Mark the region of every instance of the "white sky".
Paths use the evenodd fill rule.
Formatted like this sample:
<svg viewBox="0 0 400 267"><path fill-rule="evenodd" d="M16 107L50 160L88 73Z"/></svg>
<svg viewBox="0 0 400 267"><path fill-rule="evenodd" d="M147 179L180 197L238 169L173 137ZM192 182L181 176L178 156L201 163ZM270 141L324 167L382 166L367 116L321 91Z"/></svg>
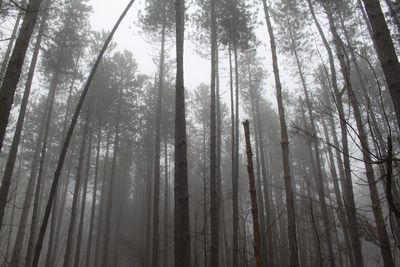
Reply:
<svg viewBox="0 0 400 267"><path fill-rule="evenodd" d="M159 48L146 41L146 37L136 25L138 18L138 12L144 5L144 0L137 0L133 5L117 32L114 38L118 50L126 49L131 51L134 57L139 64L140 71L150 75L155 73L157 68L153 62L153 58L159 54ZM93 11L91 19L94 30L104 30L109 31L129 1L127 0L113 0L111 5L110 0L90 0L93 7ZM184 60L185 68L185 85L190 89L194 88L202 82L208 83L210 70L208 61L202 58L193 51L193 44L186 40L185 45L185 56Z"/></svg>

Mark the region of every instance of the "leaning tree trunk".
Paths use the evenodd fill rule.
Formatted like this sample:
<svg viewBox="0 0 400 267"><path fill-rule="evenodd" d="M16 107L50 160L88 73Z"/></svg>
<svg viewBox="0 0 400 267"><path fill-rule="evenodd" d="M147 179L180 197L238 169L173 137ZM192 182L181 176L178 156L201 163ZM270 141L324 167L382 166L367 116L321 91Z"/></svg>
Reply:
<svg viewBox="0 0 400 267"><path fill-rule="evenodd" d="M0 153L2 146L8 122L11 109L14 99L16 89L20 76L22 68L31 37L38 17L40 5L43 0L30 0L26 10L27 10L12 53L2 83L0 90ZM0 190L0 204L3 205L7 200L7 196Z"/></svg>
<svg viewBox="0 0 400 267"><path fill-rule="evenodd" d="M360 141L360 146L363 156L363 160L366 172L370 194L373 212L377 229L377 234L385 267L394 266L389 238L387 234L378 192L373 168L370 156L371 151L369 147L368 138L363 123L358 101L353 90L350 78L350 72L346 61L349 62L348 58L345 54L342 41L337 31L331 11L326 8L330 26L330 29L333 35L337 56L340 64L346 87L354 114L355 119L358 132L358 138Z"/></svg>
<svg viewBox="0 0 400 267"><path fill-rule="evenodd" d="M185 107L185 99L183 60L184 38L184 26L185 0L175 0L176 20L176 59L177 63L176 82L176 100L175 123L175 193L174 200L175 204L174 215L174 241L175 267L190 266L191 262L190 232L189 213L188 177L187 160L186 124Z"/></svg>
<svg viewBox="0 0 400 267"><path fill-rule="evenodd" d="M0 71L0 82L2 81L5 73L5 71L9 62L9 61L13 46L14 46L14 40L17 34L19 28L20 22L23 16L23 11L24 10L20 9L17 16L16 20L14 24L13 30L10 36L8 45L4 55L3 60Z"/></svg>
<svg viewBox="0 0 400 267"><path fill-rule="evenodd" d="M266 0L262 0L264 9L265 17L270 38L274 74L277 98L281 132L281 142L283 166L285 186L286 196L286 201L288 221L289 256L289 262L290 266L299 266L298 255L298 251L296 231L296 225L293 190L292 180L290 174L289 149L289 144L285 113L283 102L282 89L279 72L275 40L272 25Z"/></svg>
<svg viewBox="0 0 400 267"><path fill-rule="evenodd" d="M254 248L256 263L256 267L262 267L261 252L261 244L260 229L258 211L257 195L256 188L255 178L253 164L253 157L250 139L250 135L249 122L247 119L243 124L244 128L246 144L246 151L248 163L247 170L248 168L249 181L251 200L252 211L253 227L253 232L255 244L254 243Z"/></svg>
<svg viewBox="0 0 400 267"><path fill-rule="evenodd" d="M350 227L349 228L351 236L354 259L354 264L360 267L364 266L360 239L360 235L358 229L358 223L356 213L355 202L352 181L349 152L347 129L343 104L337 82L336 72L333 53L328 41L315 14L313 5L310 0L307 0L308 5L315 24L326 49L328 53L331 79L332 83L331 83L335 98L335 102L338 110L341 133L341 139L343 155L343 160L345 179L343 182L343 190L345 202L347 206Z"/></svg>
<svg viewBox="0 0 400 267"><path fill-rule="evenodd" d="M27 79L21 103L20 109L10 150L7 160L6 167L4 171L1 188L0 189L1 194L8 194L9 188L11 182L16 158L22 130L24 122L26 111L31 89L34 74L39 53L42 39L44 31L46 27L46 21L48 16L48 12L46 12L42 19L39 29L37 38L32 57ZM49 1L47 1L46 6L49 7ZM17 16L20 17L21 13ZM0 228L1 230L1 223Z"/></svg>
<svg viewBox="0 0 400 267"><path fill-rule="evenodd" d="M335 258L333 252L331 233L331 225L329 219L328 212L325 199L325 192L323 183L322 166L320 155L320 151L317 139L312 139L311 142L314 149L315 169L315 177L319 202L321 209L322 217L324 226L327 245L328 249L329 261L331 267L335 267ZM311 103L306 82L304 75L303 70L294 40L292 38L291 43L292 41L293 53L295 58L298 71L300 77L306 103L311 129L311 133L313 136L317 136L317 131L315 123L315 116L314 118L312 103ZM312 153L310 156L313 157Z"/></svg>
<svg viewBox="0 0 400 267"><path fill-rule="evenodd" d="M373 31L373 35L372 38L377 49L378 57L381 63L388 87L393 103L397 119L398 125L400 128L400 64L395 49L385 18L380 5L379 0L363 0L366 12L368 16L371 27Z"/></svg>
<svg viewBox="0 0 400 267"><path fill-rule="evenodd" d="M123 19L126 15L130 8L133 4L135 0L131 0L117 21L104 44L98 56L90 74L88 78L77 106L65 139L62 148L55 173L53 179L43 219L38 238L37 244L35 248L35 253L33 262L32 267L38 266L40 255L42 248L44 237L48 223L58 184L65 158L72 135L84 101L94 76L104 54L107 48L111 41L114 34L118 28Z"/></svg>

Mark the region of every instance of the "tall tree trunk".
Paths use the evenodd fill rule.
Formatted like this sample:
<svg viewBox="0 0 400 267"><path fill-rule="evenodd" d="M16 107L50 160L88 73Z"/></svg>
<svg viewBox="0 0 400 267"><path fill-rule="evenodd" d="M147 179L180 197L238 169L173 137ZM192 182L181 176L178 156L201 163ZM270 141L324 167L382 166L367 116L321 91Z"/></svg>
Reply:
<svg viewBox="0 0 400 267"><path fill-rule="evenodd" d="M111 223L111 219L113 212L113 207L114 189L116 176L117 162L117 157L119 153L120 140L120 124L121 108L122 88L120 88L119 99L117 105L118 110L117 111L115 125L114 143L113 148L113 154L111 166L111 172L109 182L108 190L106 199L107 199L105 210L105 220L104 241L102 257L102 262L101 266L104 267L111 266L108 258L111 250L110 247L111 239L110 235Z"/></svg>
<svg viewBox="0 0 400 267"><path fill-rule="evenodd" d="M326 240L328 248L329 261L331 267L335 267L335 260L333 252L331 233L331 226L329 220L325 197L324 185L323 184L322 165L320 155L320 150L316 139L312 139L311 142L314 150L315 170L316 171L315 176L318 196L322 214L325 231ZM311 132L313 136L317 136L317 129L315 124L315 120L313 112L312 102L310 100L308 90L299 56L298 55L297 48L293 39L293 35L291 35L292 46L293 54L295 58L297 67L301 80L308 113L311 128Z"/></svg>
<svg viewBox="0 0 400 267"><path fill-rule="evenodd" d="M260 229L258 211L257 195L256 188L254 171L253 164L253 155L251 146L250 137L249 121L247 120L243 123L244 127L246 146L246 151L248 163L247 170L248 168L249 181L251 200L252 211L253 227L253 232L255 244L254 243L254 248L256 263L256 267L262 267L261 250L261 242Z"/></svg>
<svg viewBox="0 0 400 267"><path fill-rule="evenodd" d="M188 176L187 161L186 123L185 108L185 103L183 67L184 29L185 0L175 0L176 20L176 59L177 63L176 84L175 138L175 194L174 227L175 267L190 266L191 262L190 231L189 214Z"/></svg>
<svg viewBox="0 0 400 267"><path fill-rule="evenodd" d="M83 89L82 93L75 111L69 128L65 139L62 148L55 173L53 179L50 191L49 196L44 215L35 251L34 259L32 267L36 267L38 264L42 247L45 234L54 200L55 195L62 169L69 144L71 140L74 129L86 96L88 91L97 69L106 50L111 41L114 34L118 28L123 19L126 15L130 8L133 4L135 0L131 0L128 4L123 12L117 21L105 42L98 56L85 85Z"/></svg>
<svg viewBox="0 0 400 267"><path fill-rule="evenodd" d="M45 129L42 147L40 160L37 179L36 180L36 187L32 215L30 231L27 252L25 260L25 266L29 266L32 261L32 256L34 245L36 239L36 235L39 217L40 217L40 211L39 207L41 199L41 195L42 189L41 190L42 182L45 170L45 165L47 150L48 142L48 138L50 130L51 118L53 111L56 92L58 79L60 71L57 69L53 75L52 80L50 86L49 96L48 97L46 111L46 120Z"/></svg>
<svg viewBox="0 0 400 267"><path fill-rule="evenodd" d="M232 200L235 204L235 200L237 197L235 192L234 194L235 182L235 156L236 158L235 151L236 144L235 137L235 126L234 103L234 99L233 78L232 55L232 46L229 42L229 48L228 53L229 51L230 83L230 89L231 111L231 151L232 185ZM239 228L238 221L239 221L237 209L233 203L233 245L232 243L233 249L233 259L232 261L233 267L239 267L239 245L238 234Z"/></svg>
<svg viewBox="0 0 400 267"><path fill-rule="evenodd" d="M23 21L11 56L4 76L0 90L0 153L1 150L6 130L11 109L14 100L14 96L21 72L29 44L39 12L36 12L39 10L42 0L30 0L26 10L27 10ZM4 207L7 200L7 194L0 190L0 207L4 205ZM0 209L0 222L2 222L2 218L4 213L4 209Z"/></svg>
<svg viewBox="0 0 400 267"><path fill-rule="evenodd" d="M100 121L97 136L96 158L95 160L94 181L91 204L91 213L89 226L88 239L87 247L86 252L85 266L90 267L91 257L92 253L92 245L94 225L97 196L98 179L99 165L100 155L101 143L102 121L101 119Z"/></svg>
<svg viewBox="0 0 400 267"><path fill-rule="evenodd" d="M80 213L80 219L79 223L78 228L76 243L74 261L74 266L78 267L80 266L81 258L80 256L82 244L83 227L85 212L87 192L88 187L91 162L92 137L93 135L91 131L91 126L89 126L89 128L88 132L89 136L86 163L85 173L84 177L84 181L81 204ZM89 107L87 112L89 113L88 117L90 117L90 113L92 112L90 106L91 106L89 103ZM87 119L90 121L90 118ZM88 255L85 256L88 257Z"/></svg>
<svg viewBox="0 0 400 267"><path fill-rule="evenodd" d="M103 232L102 232L104 217L105 206L106 196L106 185L107 181L106 176L107 178L108 161L110 148L111 132L112 131L108 131L107 134L107 138L106 151L104 161L102 182L100 198L99 209L98 207L99 213L97 219L96 240L95 245L94 266L99 266L100 256L100 251L102 247L103 243Z"/></svg>
<svg viewBox="0 0 400 267"><path fill-rule="evenodd" d="M159 267L159 261L160 225L159 213L160 186L160 154L161 138L160 136L161 126L163 89L164 85L164 72L165 50L166 24L166 14L165 12L166 8L164 3L163 12L163 24L161 34L161 46L160 59L158 88L157 97L156 118L155 125L155 141L154 158L155 156L154 165L154 181L153 204L153 234L152 253L153 251L152 260L152 267Z"/></svg>
<svg viewBox="0 0 400 267"><path fill-rule="evenodd" d="M351 249L351 245L346 216L345 209L344 211L345 205L343 204L342 195L340 189L339 180L338 176L335 162L334 157L331 146L328 145L327 147L329 163L330 170L333 183L334 189L337 205L337 212L339 221L342 227L343 234L346 248L345 252L348 256L351 266L354 266L354 261L353 254ZM324 132L325 138L329 144L331 143L329 133L324 118L322 118L322 124Z"/></svg>
<svg viewBox="0 0 400 267"><path fill-rule="evenodd" d="M169 224L169 177L168 154L168 147L167 130L167 126L168 125L164 124L164 173L165 177L164 192L164 214L163 237L163 261L162 261L165 267L169 267L169 229L170 231Z"/></svg>
<svg viewBox="0 0 400 267"><path fill-rule="evenodd" d="M70 220L69 222L66 246L64 257L64 261L63 266L65 267L69 267L73 259L73 252L72 254L73 244L74 240L73 239L75 230L75 226L78 209L78 201L80 192L83 173L83 168L85 152L86 147L87 135L89 131L90 117L89 113L91 112L87 111L88 113L82 133L82 142L80 146L79 159L74 189Z"/></svg>
<svg viewBox="0 0 400 267"><path fill-rule="evenodd" d="M269 9L266 0L262 0L264 9L265 17L270 38L274 74L278 106L279 115L281 130L281 142L284 176L286 196L286 201L288 220L289 258L289 262L290 266L299 266L298 255L298 251L296 231L296 224L294 204L294 199L292 185L292 180L290 174L289 151L289 144L286 121L283 103L282 88L280 79L276 48L275 39L269 13Z"/></svg>
<svg viewBox="0 0 400 267"><path fill-rule="evenodd" d="M393 103L397 119L398 125L400 128L400 75L399 77L400 69L400 65L391 36L380 5L379 0L363 0L366 12L368 16L373 33L372 38L377 49L378 57L381 63L388 87Z"/></svg>
<svg viewBox="0 0 400 267"><path fill-rule="evenodd" d="M218 49L217 44L217 32L216 9L216 4L215 0L211 0L211 10L210 14L211 26L211 65L210 98L210 231L211 235L210 254L210 267L219 267L219 206L217 168L217 167L216 134L216 50Z"/></svg>
<svg viewBox="0 0 400 267"><path fill-rule="evenodd" d="M363 261L360 238L358 227L352 181L349 152L347 129L343 104L337 82L336 72L333 54L332 51L318 20L317 20L311 0L307 0L308 5L315 24L316 25L321 38L328 53L332 86L339 115L339 119L341 132L341 139L343 153L344 177L345 177L343 189L346 206L347 204L350 228L349 226L352 242L352 247L354 255L354 262L356 266L360 267L364 266Z"/></svg>
<svg viewBox="0 0 400 267"><path fill-rule="evenodd" d="M389 238L386 231L385 224L382 211L373 168L370 156L371 151L369 147L368 138L362 121L361 112L359 108L359 104L354 92L350 79L350 73L347 62L349 62L348 58L343 49L343 43L337 31L332 12L326 7L325 7L328 17L331 31L333 35L337 56L340 64L346 87L356 122L358 133L358 137L361 143L360 147L363 155L363 159L369 188L373 212L377 229L378 238L380 243L380 247L385 267L394 266L393 258L392 257Z"/></svg>
<svg viewBox="0 0 400 267"><path fill-rule="evenodd" d="M46 22L48 14L47 11L42 19L39 29L37 38L33 53L26 83L21 103L20 110L18 117L10 150L7 160L6 167L4 171L2 182L0 189L1 194L7 195L8 193L11 182L16 158L22 130L24 122L26 111L31 89L33 78L40 49L43 35L44 31L46 27ZM46 6L49 6L49 1L46 1ZM19 18L21 15L21 11L18 15ZM5 209L1 205L1 209ZM1 230L1 223L0 228Z"/></svg>

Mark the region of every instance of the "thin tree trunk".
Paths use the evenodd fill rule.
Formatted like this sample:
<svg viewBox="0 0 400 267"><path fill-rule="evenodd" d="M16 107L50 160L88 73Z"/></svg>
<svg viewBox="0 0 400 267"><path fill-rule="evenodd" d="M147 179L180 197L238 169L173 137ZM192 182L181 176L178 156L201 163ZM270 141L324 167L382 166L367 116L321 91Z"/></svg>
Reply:
<svg viewBox="0 0 400 267"><path fill-rule="evenodd" d="M174 241L175 267L190 266L191 262L190 232L189 213L188 177L187 160L186 126L184 85L183 66L184 32L184 28L185 0L175 0L176 20L176 59L177 63L176 84L175 138L175 190L174 229Z"/></svg>
<svg viewBox="0 0 400 267"><path fill-rule="evenodd" d="M348 142L347 129L343 104L338 87L333 53L318 20L317 20L311 0L307 0L308 5L315 24L316 25L321 38L328 53L330 67L331 83L335 98L335 102L338 110L341 133L341 139L343 153L344 177L345 176L343 190L345 200L348 210L349 222L350 226L349 228L351 236L353 253L354 257L354 262L357 267L364 267L360 238L356 213L354 196L350 163Z"/></svg>
<svg viewBox="0 0 400 267"><path fill-rule="evenodd" d="M86 146L87 136L89 130L90 118L90 113L91 112L87 111L88 113L82 133L82 142L80 146L79 161L77 171L76 179L74 189L72 205L71 210L71 214L69 223L68 230L64 260L63 267L69 267L73 257L72 248L73 250L73 244L74 240L73 239L75 230L75 226L78 209L78 202L81 186L83 171L84 158Z"/></svg>
<svg viewBox="0 0 400 267"><path fill-rule="evenodd" d="M163 263L165 267L169 267L169 174L168 157L167 130L167 126L165 123L164 128L164 173L165 177L164 192L164 209L163 242Z"/></svg>
<svg viewBox="0 0 400 267"><path fill-rule="evenodd" d="M32 267L36 267L38 264L43 242L45 233L49 219L56 191L64 162L68 147L78 118L84 101L94 76L102 58L107 48L111 41L114 34L118 28L123 19L133 4L135 0L131 0L128 4L123 12L117 21L104 44L98 56L90 74L83 90L74 114L69 128L65 139L63 145L57 165L50 191L49 196L44 215L35 251L34 261L33 262Z"/></svg>
<svg viewBox="0 0 400 267"><path fill-rule="evenodd" d="M160 223L159 214L160 206L159 202L160 196L160 154L161 138L160 136L161 126L163 89L164 85L164 72L165 50L166 24L165 3L164 5L163 24L161 34L161 48L160 57L159 76L157 98L156 116L155 127L155 139L154 158L155 156L154 165L154 181L153 204L153 232L152 255L152 267L157 267L159 266L160 228Z"/></svg>
<svg viewBox="0 0 400 267"><path fill-rule="evenodd" d="M120 108L119 108L117 112L117 116L115 126L115 130L113 150L113 155L111 167L111 173L109 181L109 185L107 195L107 200L105 208L105 220L104 241L102 259L102 266L105 267L109 266L109 262L108 258L110 251L109 246L110 248L110 238L111 220L113 205L113 197L116 175L116 171L117 157L119 152L120 124L119 120L120 116ZM120 107L120 103L118 102L118 107ZM122 98L121 94L119 97Z"/></svg>
<svg viewBox="0 0 400 267"><path fill-rule="evenodd" d="M89 136L87 153L86 166L84 178L84 182L82 196L80 212L80 219L78 229L78 233L77 237L76 242L74 261L74 265L75 267L79 267L80 266L81 258L80 256L81 254L83 227L85 212L86 205L87 189L88 187L91 162L92 139L92 135L91 130L90 128L88 131ZM87 112L89 113L88 117L89 123L90 124L90 115L91 111L90 104ZM88 255L85 256L88 257Z"/></svg>
<svg viewBox="0 0 400 267"><path fill-rule="evenodd" d="M261 242L260 229L258 211L257 195L256 188L255 178L253 164L253 155L251 146L250 137L249 121L246 120L243 124L244 128L246 144L246 151L248 163L247 170L248 168L249 181L251 200L252 211L253 225L253 232L255 244L254 243L254 248L256 263L256 267L262 267L261 250Z"/></svg>
<svg viewBox="0 0 400 267"><path fill-rule="evenodd" d="M312 138L311 142L314 149L315 167L315 176L318 196L322 214L325 231L326 240L328 248L329 261L331 267L335 267L335 260L333 252L332 242L329 219L326 204L325 197L325 193L323 184L322 165L320 156L320 152L317 140L313 139ZM297 48L293 45L294 43L293 36L291 36L293 51L296 61L297 68L300 76L304 94L311 128L311 132L313 136L317 136L317 132L313 110L312 104L310 100L308 90L305 79L301 63L298 55ZM314 155L310 155L311 157Z"/></svg>
<svg viewBox="0 0 400 267"><path fill-rule="evenodd" d="M292 180L290 174L289 151L289 144L286 121L283 103L282 88L280 80L276 48L275 40L272 25L270 20L269 11L266 0L262 0L264 9L265 17L270 38L274 73L276 90L281 131L281 143L285 185L286 197L286 202L288 217L288 229L289 251L289 265L293 267L295 266L299 266L297 241L296 230L296 224L294 204L294 199L292 185Z"/></svg>
<svg viewBox="0 0 400 267"><path fill-rule="evenodd" d="M88 267L90 266L92 248L92 244L94 225L95 215L97 196L98 177L99 165L100 155L101 143L102 121L103 120L100 120L99 127L97 135L97 139L96 158L95 162L94 181L92 196L91 207L91 213L89 226L88 239L86 254L85 266Z"/></svg>
<svg viewBox="0 0 400 267"><path fill-rule="evenodd" d="M327 13L330 25L330 29L333 35L337 56L340 64L346 87L355 117L358 133L358 137L361 143L360 147L363 155L363 159L367 177L371 200L377 231L381 252L385 267L394 266L393 258L392 257L389 238L386 231L385 224L380 203L379 194L377 189L373 166L372 167L370 156L371 151L369 148L368 138L362 121L361 114L358 101L354 93L350 79L350 73L347 65L345 61L347 58L343 50L343 44L337 31L333 18L332 13L326 8Z"/></svg>
<svg viewBox="0 0 400 267"><path fill-rule="evenodd" d="M99 266L100 256L100 251L102 247L103 243L102 240L103 242L102 233L103 235L102 229L104 218L105 205L106 197L106 181L108 165L108 161L111 135L111 131L108 131L107 136L106 152L104 160L102 183L100 197L101 195L99 206L99 212L97 220L96 241L95 253L94 260L94 266Z"/></svg>
<svg viewBox="0 0 400 267"><path fill-rule="evenodd" d="M327 148L328 153L329 165L331 173L337 205L337 212L340 224L342 225L342 229L346 247L345 252L348 256L351 266L354 266L354 261L353 254L351 249L351 245L350 238L348 231L348 226L346 218L346 214L344 208L345 207L343 203L342 196L340 189L338 176L335 162L334 157L331 146L328 145ZM330 142L330 138L326 124L324 118L322 118L322 124L324 132L325 138L329 144Z"/></svg>
<svg viewBox="0 0 400 267"><path fill-rule="evenodd" d="M236 193L234 193L235 177L235 141L235 126L234 103L234 99L233 78L232 55L232 48L229 42L229 48L228 52L229 52L230 79L230 83L231 113L231 151L232 185L232 198L234 203L234 196L236 200ZM239 263L239 256L238 233L239 229L238 220L238 214L234 206L233 209L233 245L232 243L233 249L233 258L232 262L234 267L238 267Z"/></svg>
<svg viewBox="0 0 400 267"><path fill-rule="evenodd" d="M0 90L0 153L2 147L11 109L14 99L16 89L20 76L26 54L39 12L37 12L41 4L42 0L30 0L26 10L27 10L23 21L11 56L4 76ZM7 201L7 194L0 189L0 221L1 223L4 213L4 207Z"/></svg>

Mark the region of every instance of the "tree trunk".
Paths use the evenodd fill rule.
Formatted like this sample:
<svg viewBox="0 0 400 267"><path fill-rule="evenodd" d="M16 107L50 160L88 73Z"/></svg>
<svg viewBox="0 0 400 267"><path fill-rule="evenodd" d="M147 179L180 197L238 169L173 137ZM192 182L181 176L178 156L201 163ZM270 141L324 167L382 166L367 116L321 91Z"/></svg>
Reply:
<svg viewBox="0 0 400 267"><path fill-rule="evenodd" d="M12 174L13 172L19 144L24 121L31 88L39 52L44 31L46 27L46 22L48 15L47 11L42 19L39 29L37 38L33 53L26 83L21 103L20 110L18 117L16 126L10 150L7 160L6 167L4 171L1 187L0 190L2 196L3 194L7 197L12 178ZM0 210L3 210L0 214L2 213L4 214L4 207L0 206ZM20 11L17 20L22 16ZM46 1L46 6L49 6L49 1ZM0 230L2 224L0 222ZM2 221L2 214L0 221Z"/></svg>
<svg viewBox="0 0 400 267"><path fill-rule="evenodd" d="M175 267L190 266L191 262L190 232L189 213L188 177L187 160L186 126L184 85L183 66L184 32L184 26L185 0L175 0L176 20L176 59L177 63L176 84L175 138L175 191L174 230L174 241Z"/></svg>
<svg viewBox="0 0 400 267"><path fill-rule="evenodd" d="M154 158L155 156L154 165L154 181L153 204L153 234L152 253L153 251L152 260L152 267L159 267L159 249L160 237L159 239L160 231L159 207L160 191L160 153L161 139L160 135L162 110L162 104L164 81L164 72L165 50L166 24L165 3L164 5L163 24L161 34L161 48L160 57L159 76L157 98L156 116L155 127L155 141Z"/></svg>
<svg viewBox="0 0 400 267"><path fill-rule="evenodd" d="M9 42L7 48L5 52L0 71L0 82L2 81L4 77L5 71L9 62L10 57L14 44L14 40L17 34L19 28L20 22L23 16L23 11L24 10L20 9L17 16L16 20L14 24L13 30L9 39Z"/></svg>
<svg viewBox="0 0 400 267"><path fill-rule="evenodd" d="M84 182L82 196L80 212L80 219L78 229L78 233L77 237L76 242L74 261L74 266L79 267L81 262L80 259L82 243L82 235L86 204L87 190L88 187L91 162L92 136L93 136L90 127L91 127L89 124L89 128L88 132L89 136L87 153L86 166L84 178ZM91 112L90 107L91 106L89 103L89 107L87 112L89 113L88 117L89 117ZM89 122L90 125L90 119L88 118ZM88 257L88 255L85 256Z"/></svg>
<svg viewBox="0 0 400 267"><path fill-rule="evenodd" d="M111 166L111 172L109 182L108 190L106 200L107 200L105 208L105 221L104 240L102 258L102 267L108 267L110 263L108 259L111 250L110 247L111 240L110 236L111 222L112 213L113 209L113 198L116 175L117 163L117 157L119 153L120 143L119 138L120 140L120 123L121 109L121 105L120 101L122 97L122 88L120 88L119 99L117 105L117 112L115 120L115 130L113 150L113 154Z"/></svg>
<svg viewBox="0 0 400 267"><path fill-rule="evenodd" d="M6 130L11 109L14 99L15 92L17 86L28 47L39 12L37 12L40 7L42 0L30 0L26 9L27 11L23 21L11 56L3 79L0 91L0 153L1 150ZM7 195L4 196L4 192L0 191L0 201L1 207L5 201L6 202ZM0 209L1 219L3 215Z"/></svg>
<svg viewBox="0 0 400 267"><path fill-rule="evenodd" d="M350 73L345 60L349 58L345 54L343 48L343 44L337 30L333 19L333 15L329 9L325 7L328 17L331 31L334 37L334 42L338 59L340 64L346 87L355 117L358 133L358 137L361 143L360 147L363 155L363 159L369 188L373 212L377 229L378 238L380 243L380 247L385 267L394 266L393 258L392 258L390 242L386 231L385 224L380 203L379 194L377 189L373 166L372 167L370 156L371 151L369 148L368 138L362 121L361 114L358 101L354 93L350 79Z"/></svg>
<svg viewBox="0 0 400 267"><path fill-rule="evenodd" d="M163 244L163 261L162 261L165 267L169 267L169 229L170 231L169 224L169 170L168 162L167 129L167 125L164 125L164 169L165 167L164 173L165 177L164 192L164 211Z"/></svg>
<svg viewBox="0 0 400 267"><path fill-rule="evenodd" d="M104 44L98 56L90 74L85 85L78 103L65 139L62 148L53 180L50 191L49 196L44 215L35 251L34 259L32 267L36 267L38 264L43 242L45 233L50 215L56 191L64 162L68 147L78 118L84 101L94 76L102 58L107 48L111 41L114 34L118 28L123 19L133 4L135 0L131 0L117 21Z"/></svg>
<svg viewBox="0 0 400 267"><path fill-rule="evenodd" d="M343 203L342 196L340 189L339 181L335 162L334 157L331 146L328 145L327 148L328 153L329 165L331 173L337 205L337 212L339 221L342 226L342 229L346 248L345 252L348 256L351 266L354 266L354 261L353 254L351 249L350 235L349 237L348 225L346 217L345 206ZM324 118L322 118L322 124L324 132L325 138L329 144L331 143L330 138L326 124Z"/></svg>
<svg viewBox="0 0 400 267"><path fill-rule="evenodd" d="M210 267L219 267L219 206L218 189L217 172L216 137L216 66L216 50L218 49L217 44L217 33L216 10L216 4L215 0L211 0L211 10L210 14L211 26L211 65L210 98L210 231L211 235L210 254Z"/></svg>
<svg viewBox="0 0 400 267"><path fill-rule="evenodd" d="M101 144L102 121L103 120L100 120L99 127L97 135L97 139L96 158L95 162L94 181L93 189L92 194L91 209L91 213L89 226L88 239L86 254L85 265L86 267L90 267L91 256L92 248L92 244L94 225L95 215L97 196L98 177L99 167L100 154Z"/></svg>
<svg viewBox="0 0 400 267"><path fill-rule="evenodd" d="M86 119L83 131L81 136L82 142L80 146L79 161L77 171L72 203L70 220L69 222L67 238L66 243L66 247L64 256L64 260L63 267L69 267L73 259L73 255L72 251L73 247L73 242L74 242L73 238L75 230L75 226L78 206L78 201L81 187L81 183L83 172L84 157L86 146L86 140L89 129L90 119L90 115L88 115ZM88 114L91 113L87 110Z"/></svg>
<svg viewBox="0 0 400 267"><path fill-rule="evenodd" d="M321 38L328 53L332 86L339 115L339 119L341 132L341 138L343 154L344 175L345 179L343 182L344 183L343 190L345 200L345 204L347 205L350 227L349 228L351 236L353 253L354 253L354 264L359 267L364 267L363 261L361 245L357 219L353 189L348 144L347 127L345 119L345 116L342 99L338 87L335 66L334 59L332 51L318 20L317 20L311 0L307 0L308 5L315 24L316 25Z"/></svg>
<svg viewBox="0 0 400 267"><path fill-rule="evenodd" d="M248 163L247 169L248 169L249 180L251 200L252 211L253 223L253 232L255 244L254 243L254 248L256 263L256 267L262 267L261 252L261 243L260 228L258 212L257 194L256 189L255 178L253 164L253 157L250 139L249 121L246 120L243 124L244 128L246 143L246 151Z"/></svg>
<svg viewBox="0 0 400 267"><path fill-rule="evenodd" d="M388 87L393 103L397 119L398 125L400 128L400 75L399 77L400 70L400 66L393 42L380 5L379 0L363 0L366 12L368 16L373 33L372 38L377 49L378 57L381 63Z"/></svg>
<svg viewBox="0 0 400 267"><path fill-rule="evenodd" d="M276 48L275 40L272 25L270 20L269 11L266 0L262 0L264 9L265 17L270 38L274 74L278 106L279 115L281 130L281 143L285 185L288 222L289 257L289 266L299 266L298 255L298 251L296 231L296 224L294 204L294 199L292 185L292 180L290 174L289 151L289 144L286 121L283 103L282 88L280 80Z"/></svg>
<svg viewBox="0 0 400 267"><path fill-rule="evenodd" d="M237 198L235 191L235 162L236 154L235 156L236 147L235 142L236 144L235 133L235 126L234 103L234 99L233 78L232 55L232 48L229 42L229 48L228 53L229 51L230 81L230 89L231 95L230 93L231 103L231 154L232 182L232 186L233 216L233 245L232 243L233 249L233 258L232 262L234 267L239 267L239 247L238 242L239 244L238 235L239 227L238 223L239 219L237 210L235 206L235 201Z"/></svg>
<svg viewBox="0 0 400 267"><path fill-rule="evenodd" d="M96 242L94 261L94 266L99 266L100 255L100 251L102 247L103 243L102 232L104 217L105 206L106 194L106 181L108 165L108 161L111 135L111 131L108 131L107 136L106 152L104 160L102 183L101 190L99 208L99 212L97 220L96 238Z"/></svg>

